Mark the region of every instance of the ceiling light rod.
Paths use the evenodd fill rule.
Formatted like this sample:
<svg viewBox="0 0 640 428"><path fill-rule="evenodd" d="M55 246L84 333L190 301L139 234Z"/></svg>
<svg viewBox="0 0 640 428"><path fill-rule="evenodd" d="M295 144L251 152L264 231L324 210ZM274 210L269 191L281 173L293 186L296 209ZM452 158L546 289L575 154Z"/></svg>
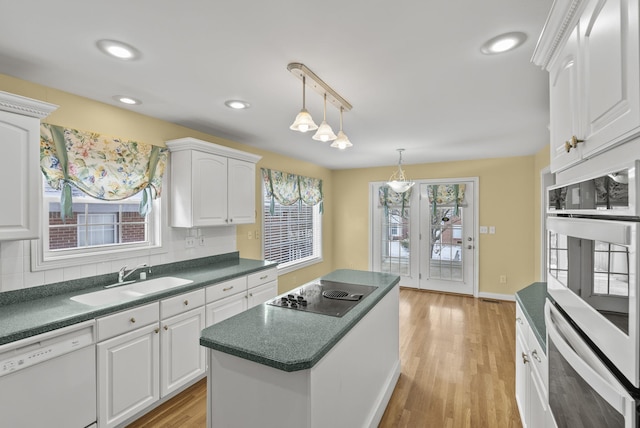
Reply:
<svg viewBox="0 0 640 428"><path fill-rule="evenodd" d="M312 88L318 93L323 96L326 94L327 100L337 108L341 107L346 111L351 111L352 105L341 96L313 72L302 63L291 63L286 67L293 75L301 79L306 76L306 84Z"/></svg>

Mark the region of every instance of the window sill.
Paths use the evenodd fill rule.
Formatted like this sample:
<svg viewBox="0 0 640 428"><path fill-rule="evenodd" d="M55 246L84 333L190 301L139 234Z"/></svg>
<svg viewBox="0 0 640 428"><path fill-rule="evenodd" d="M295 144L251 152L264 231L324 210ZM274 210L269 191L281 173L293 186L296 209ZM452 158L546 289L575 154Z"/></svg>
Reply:
<svg viewBox="0 0 640 428"><path fill-rule="evenodd" d="M296 263L290 264L284 266L278 265L278 275L282 275L317 264L323 262L323 257L317 257L319 258L306 259L302 261Z"/></svg>

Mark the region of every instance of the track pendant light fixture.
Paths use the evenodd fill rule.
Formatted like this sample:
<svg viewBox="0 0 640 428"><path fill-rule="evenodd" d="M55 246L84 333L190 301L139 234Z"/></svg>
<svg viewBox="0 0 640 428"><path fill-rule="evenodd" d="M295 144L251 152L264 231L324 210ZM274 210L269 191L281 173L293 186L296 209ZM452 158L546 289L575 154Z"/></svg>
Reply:
<svg viewBox="0 0 640 428"><path fill-rule="evenodd" d="M401 167L402 159L402 153L405 149L396 149L399 153L398 169L391 176L389 180L386 184L396 193L403 193L409 190L415 183L410 181L406 178L405 174Z"/></svg>
<svg viewBox="0 0 640 428"><path fill-rule="evenodd" d="M326 142L338 140L330 146L342 149L353 146L352 145L342 130L342 115L343 111L350 111L353 106L308 68L304 64L298 63L291 63L286 67L293 75L299 78L303 81L303 108L296 118L290 129L302 132L317 129L317 131L312 138L318 141ZM304 88L307 84L318 93L323 96L324 100L323 120L319 127L314 123L305 107L305 95ZM331 104L340 109L340 119L341 121L339 134L336 136L329 125L326 120L326 112L327 100Z"/></svg>
<svg viewBox="0 0 640 428"><path fill-rule="evenodd" d="M303 133L314 130L318 129L318 127L312 118L310 114L306 109L306 99L305 95L306 91L306 78L303 74L302 78L303 92L303 106L301 110L296 117L293 124L290 127L291 130L298 131Z"/></svg>
<svg viewBox="0 0 640 428"><path fill-rule="evenodd" d="M340 129L337 135L337 138L332 142L331 147L336 148L343 150L349 147L352 147L353 145L349 140L345 133L343 131L343 108L341 105L340 110Z"/></svg>
<svg viewBox="0 0 640 428"><path fill-rule="evenodd" d="M331 141L335 140L337 137L332 130L330 126L326 121L326 92L324 95L324 107L323 120L318 129L312 138L315 140L324 142Z"/></svg>

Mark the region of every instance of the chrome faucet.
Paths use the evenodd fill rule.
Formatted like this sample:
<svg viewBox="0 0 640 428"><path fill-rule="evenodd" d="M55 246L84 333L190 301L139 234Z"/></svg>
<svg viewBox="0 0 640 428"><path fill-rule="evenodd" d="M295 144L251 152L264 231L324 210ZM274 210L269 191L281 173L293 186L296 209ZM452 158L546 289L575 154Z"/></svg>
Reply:
<svg viewBox="0 0 640 428"><path fill-rule="evenodd" d="M122 267L119 271L118 278L118 283L122 283L128 277L140 268L149 266L146 264L148 263L143 263L138 265L127 273L125 274L127 266L126 265Z"/></svg>

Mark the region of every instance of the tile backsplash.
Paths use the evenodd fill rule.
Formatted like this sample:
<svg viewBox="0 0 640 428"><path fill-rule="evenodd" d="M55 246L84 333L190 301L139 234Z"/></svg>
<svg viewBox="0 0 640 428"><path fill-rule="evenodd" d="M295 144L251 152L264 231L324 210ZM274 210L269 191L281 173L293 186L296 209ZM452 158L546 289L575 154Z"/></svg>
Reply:
<svg viewBox="0 0 640 428"><path fill-rule="evenodd" d="M191 248L186 248L185 239L190 231L187 229L169 228L166 234L166 238L162 254L151 254L145 257L138 257L134 259L124 257L120 259L96 263L89 263L79 262L76 266L31 272L31 241L0 241L0 292L17 290L70 280L95 276L115 272L125 265L132 267L141 263L146 263L151 266L222 254L236 251L236 226L200 228L201 235L205 237L205 245L197 245Z"/></svg>

